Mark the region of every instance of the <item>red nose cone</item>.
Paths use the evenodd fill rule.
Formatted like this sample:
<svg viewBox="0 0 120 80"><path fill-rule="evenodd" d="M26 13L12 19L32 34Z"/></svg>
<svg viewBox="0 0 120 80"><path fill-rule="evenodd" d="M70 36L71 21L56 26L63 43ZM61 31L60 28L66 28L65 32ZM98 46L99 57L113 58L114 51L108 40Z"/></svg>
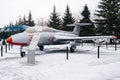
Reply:
<svg viewBox="0 0 120 80"><path fill-rule="evenodd" d="M7 43L12 44L12 38L10 36L6 41Z"/></svg>

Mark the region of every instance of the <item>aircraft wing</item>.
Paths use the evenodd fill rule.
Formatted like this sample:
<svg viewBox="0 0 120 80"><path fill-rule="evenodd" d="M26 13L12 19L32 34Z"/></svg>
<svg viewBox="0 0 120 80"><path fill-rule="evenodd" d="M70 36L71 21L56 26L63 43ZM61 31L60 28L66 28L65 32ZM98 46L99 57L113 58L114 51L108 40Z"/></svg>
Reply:
<svg viewBox="0 0 120 80"><path fill-rule="evenodd" d="M101 39L114 39L118 37L114 36L90 36L80 37L76 37L64 36L56 35L54 36L55 40L55 41L60 40L88 40Z"/></svg>

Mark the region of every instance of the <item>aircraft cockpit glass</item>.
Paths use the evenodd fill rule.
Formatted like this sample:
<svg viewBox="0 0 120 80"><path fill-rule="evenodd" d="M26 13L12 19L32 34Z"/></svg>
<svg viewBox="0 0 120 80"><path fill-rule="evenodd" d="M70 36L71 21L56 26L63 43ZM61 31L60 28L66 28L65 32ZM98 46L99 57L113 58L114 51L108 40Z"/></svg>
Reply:
<svg viewBox="0 0 120 80"><path fill-rule="evenodd" d="M35 28L31 27L30 27L26 29L26 32L30 33L34 33L36 31Z"/></svg>
<svg viewBox="0 0 120 80"><path fill-rule="evenodd" d="M47 27L43 27L43 31L49 31L51 30Z"/></svg>
<svg viewBox="0 0 120 80"><path fill-rule="evenodd" d="M26 32L31 33L44 31L45 32L51 32L49 31L55 32L59 30L57 30L49 27L43 26L45 27L39 27L35 26L37 27L30 27L26 29Z"/></svg>

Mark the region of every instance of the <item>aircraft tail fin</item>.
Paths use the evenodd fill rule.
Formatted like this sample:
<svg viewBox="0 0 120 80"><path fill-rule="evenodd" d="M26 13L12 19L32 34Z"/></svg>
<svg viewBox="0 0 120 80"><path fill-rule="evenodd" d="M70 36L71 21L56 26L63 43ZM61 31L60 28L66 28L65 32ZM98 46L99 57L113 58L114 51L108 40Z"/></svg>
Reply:
<svg viewBox="0 0 120 80"><path fill-rule="evenodd" d="M90 24L92 23L77 23L73 24L66 25L68 26L75 26L74 30L73 28L73 33L77 35L79 35L81 25L82 26L92 25Z"/></svg>

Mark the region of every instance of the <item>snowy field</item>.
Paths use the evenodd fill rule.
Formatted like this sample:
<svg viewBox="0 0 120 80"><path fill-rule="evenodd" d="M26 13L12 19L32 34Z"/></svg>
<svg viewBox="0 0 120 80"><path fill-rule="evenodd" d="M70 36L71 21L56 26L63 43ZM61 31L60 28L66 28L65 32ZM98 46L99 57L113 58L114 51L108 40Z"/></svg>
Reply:
<svg viewBox="0 0 120 80"><path fill-rule="evenodd" d="M69 60L66 60L66 56L65 47L67 46L45 46L45 51L39 51L37 48L36 53L36 58L35 56L36 61L36 64L34 65L27 64L27 57L21 58L19 52L19 47L15 46L9 51L6 54L4 51L3 57L0 57L0 80L120 80L120 44L117 51L115 51L114 46L109 46L107 50L105 46L102 46L100 49L100 57L98 60L97 55L97 47L94 47L93 44L84 44L84 46L78 46L75 52L76 53L69 53ZM28 48L24 48L25 51Z"/></svg>

